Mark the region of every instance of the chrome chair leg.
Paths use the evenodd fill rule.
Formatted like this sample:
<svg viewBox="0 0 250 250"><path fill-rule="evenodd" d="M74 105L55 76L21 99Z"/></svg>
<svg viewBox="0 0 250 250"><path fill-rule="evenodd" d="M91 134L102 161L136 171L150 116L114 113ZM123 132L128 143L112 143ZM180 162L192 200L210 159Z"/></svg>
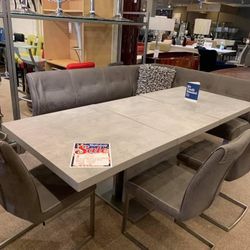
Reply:
<svg viewBox="0 0 250 250"><path fill-rule="evenodd" d="M6 246L12 242L16 241L15 240L23 235L32 229L36 226L38 225L36 224L31 224L31 225L27 227L18 233L11 237L1 242L0 243L0 249L4 248Z"/></svg>
<svg viewBox="0 0 250 250"><path fill-rule="evenodd" d="M191 234L196 238L205 244L211 249L214 249L215 247L214 243L213 243L201 235L194 231L184 223L177 220L175 220L175 223L186 231Z"/></svg>
<svg viewBox="0 0 250 250"><path fill-rule="evenodd" d="M141 249L144 250L148 250L148 248L141 243L130 234L126 231L128 217L129 203L129 195L126 191L125 194L124 209L123 213L122 230L122 232L126 238L127 238L137 246Z"/></svg>
<svg viewBox="0 0 250 250"><path fill-rule="evenodd" d="M204 213L200 216L215 225L227 232L231 230L244 216L248 209L248 206L244 204L239 201L236 200L221 192L220 191L219 196L232 203L239 207L241 207L243 210L241 214L231 225L227 226L224 225L220 223L220 222L213 218L209 216Z"/></svg>
<svg viewBox="0 0 250 250"><path fill-rule="evenodd" d="M129 201L129 195L126 191L125 196L124 208L123 217L122 228L122 232L124 235L126 237L141 249L145 250L149 248L146 247L136 239L130 234L126 231L128 217ZM175 220L175 223L184 229L202 242L207 245L210 249L214 249L215 247L214 243L205 238L201 235L195 232L185 224L182 222Z"/></svg>

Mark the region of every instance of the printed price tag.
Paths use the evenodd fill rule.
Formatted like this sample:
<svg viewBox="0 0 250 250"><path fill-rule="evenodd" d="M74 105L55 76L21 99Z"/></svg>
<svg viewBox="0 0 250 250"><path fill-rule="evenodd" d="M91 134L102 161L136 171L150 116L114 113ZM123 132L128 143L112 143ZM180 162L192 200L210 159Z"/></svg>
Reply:
<svg viewBox="0 0 250 250"><path fill-rule="evenodd" d="M110 144L102 143L75 143L74 145L72 154L70 167L73 168L104 168L111 167L111 157Z"/></svg>

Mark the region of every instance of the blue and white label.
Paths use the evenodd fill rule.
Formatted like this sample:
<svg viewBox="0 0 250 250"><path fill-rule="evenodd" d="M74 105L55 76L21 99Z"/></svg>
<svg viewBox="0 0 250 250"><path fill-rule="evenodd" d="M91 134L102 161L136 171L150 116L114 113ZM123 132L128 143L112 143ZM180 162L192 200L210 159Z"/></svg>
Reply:
<svg viewBox="0 0 250 250"><path fill-rule="evenodd" d="M200 82L188 82L186 86L185 100L186 99L192 101L197 102L199 94L200 84Z"/></svg>

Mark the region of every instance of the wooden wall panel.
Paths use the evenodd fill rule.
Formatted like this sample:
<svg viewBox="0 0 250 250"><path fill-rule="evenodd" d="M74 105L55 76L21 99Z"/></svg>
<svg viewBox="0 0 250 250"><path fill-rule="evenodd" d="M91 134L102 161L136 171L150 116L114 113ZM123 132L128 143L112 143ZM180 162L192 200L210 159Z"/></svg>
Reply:
<svg viewBox="0 0 250 250"><path fill-rule="evenodd" d="M68 5L69 9L75 10L79 10L79 11L83 12L83 1L75 0L70 0L69 2L68 0Z"/></svg>
<svg viewBox="0 0 250 250"><path fill-rule="evenodd" d="M84 32L84 60L87 61L91 61L95 62L97 66L104 66L108 65L111 61L112 37L112 27L111 25L95 24L87 24L89 25L85 25Z"/></svg>
<svg viewBox="0 0 250 250"><path fill-rule="evenodd" d="M45 9L56 9L57 5L56 2L49 1L47 0L42 0L42 8ZM62 7L63 9L67 9L68 7L68 2L70 1L67 1L62 3Z"/></svg>
<svg viewBox="0 0 250 250"><path fill-rule="evenodd" d="M113 29L112 25L98 24L84 24L84 61L92 61L96 63L96 66L104 66L108 65L111 61L112 39L112 35ZM113 16L114 0L95 0L95 10L97 15L104 17L109 18ZM84 14L87 15L90 9L90 0L84 0Z"/></svg>
<svg viewBox="0 0 250 250"><path fill-rule="evenodd" d="M69 36L68 23L64 22L57 22L45 21L43 22L44 32L44 46L45 58L48 59L61 59L70 58L69 51Z"/></svg>
<svg viewBox="0 0 250 250"><path fill-rule="evenodd" d="M83 36L83 61L94 61L97 66L107 66L111 61L112 42L113 26L104 24L82 24ZM73 48L74 46L78 46L73 23L71 26L71 31L70 33L68 23L64 22L54 22L44 21L44 38L45 42L44 46L46 59L69 59L78 60L77 56ZM74 15L88 15L90 8L90 0L70 0L63 3L63 9L68 10L67 14ZM95 0L95 6L96 14L102 17L109 18L113 16L114 0ZM56 4L47 0L43 0L43 10L56 10Z"/></svg>
<svg viewBox="0 0 250 250"><path fill-rule="evenodd" d="M109 18L113 16L114 2L114 0L95 0L95 8L96 14L102 17L104 17ZM89 13L90 7L90 0L83 0L84 6L83 4L83 9L84 15L87 15Z"/></svg>

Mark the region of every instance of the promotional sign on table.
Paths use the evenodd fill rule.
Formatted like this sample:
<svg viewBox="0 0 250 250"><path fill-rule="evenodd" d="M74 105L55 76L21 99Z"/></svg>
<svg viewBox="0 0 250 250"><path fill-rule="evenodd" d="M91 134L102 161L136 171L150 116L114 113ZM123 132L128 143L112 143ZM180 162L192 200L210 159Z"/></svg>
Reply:
<svg viewBox="0 0 250 250"><path fill-rule="evenodd" d="M73 149L70 166L72 168L106 168L111 167L111 151L110 144L100 143L74 143Z"/></svg>
<svg viewBox="0 0 250 250"><path fill-rule="evenodd" d="M200 82L188 82L186 86L186 88L185 99L190 101L197 102L199 96Z"/></svg>

